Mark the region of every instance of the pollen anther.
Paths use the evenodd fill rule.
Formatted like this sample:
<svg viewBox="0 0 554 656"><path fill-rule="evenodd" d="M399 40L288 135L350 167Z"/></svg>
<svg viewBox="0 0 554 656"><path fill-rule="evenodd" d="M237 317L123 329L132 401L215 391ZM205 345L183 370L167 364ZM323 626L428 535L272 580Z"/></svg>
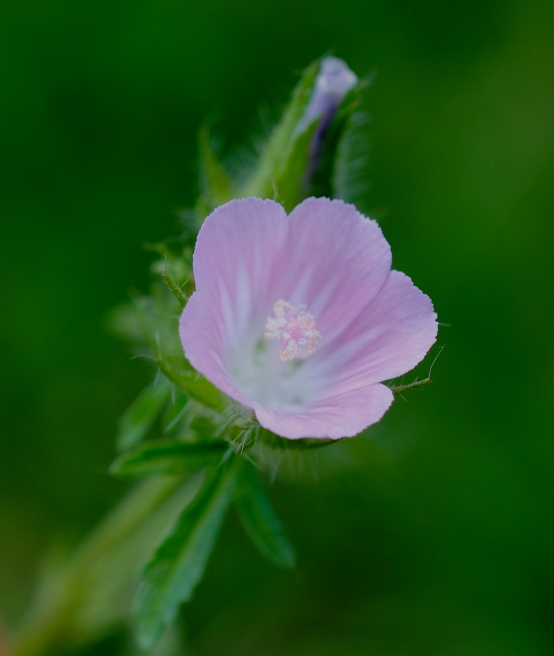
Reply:
<svg viewBox="0 0 554 656"><path fill-rule="evenodd" d="M273 315L268 318L265 325L264 338L269 341L277 341L279 346L279 358L283 361L289 361L296 358L305 359L314 353L322 336L315 326L314 316L308 312L305 304L294 306L282 299L276 302L273 307Z"/></svg>

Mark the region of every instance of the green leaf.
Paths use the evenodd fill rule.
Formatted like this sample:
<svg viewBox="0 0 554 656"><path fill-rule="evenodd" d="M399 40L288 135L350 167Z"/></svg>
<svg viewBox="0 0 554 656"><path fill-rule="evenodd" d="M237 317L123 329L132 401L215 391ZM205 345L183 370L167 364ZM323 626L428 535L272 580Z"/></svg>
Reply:
<svg viewBox="0 0 554 656"><path fill-rule="evenodd" d="M212 477L207 480L197 496L181 514L170 533L159 547L143 572L143 581L137 597L136 612L138 623L138 641L142 648L150 649L160 636L164 628L174 620L180 604L189 600L195 587L200 579L220 528L222 521L235 492L238 458L235 458L229 467L221 468Z"/></svg>
<svg viewBox="0 0 554 656"><path fill-rule="evenodd" d="M194 415L190 398L180 389L173 387L172 394L172 401L165 409L160 422L163 434L165 439L181 439L184 435L189 433L188 429L191 421Z"/></svg>
<svg viewBox="0 0 554 656"><path fill-rule="evenodd" d="M205 216L218 206L231 200L235 195L232 184L231 178L223 165L217 157L212 146L211 138L207 128L203 127L200 131L199 136L199 148L200 186L201 192L199 202L197 209L201 215Z"/></svg>
<svg viewBox="0 0 554 656"><path fill-rule="evenodd" d="M220 415L212 419L202 415L198 416L198 415L191 418L189 425L189 429L201 440L205 440L208 436L216 434L216 431L221 431L221 425L217 423L217 419L221 419Z"/></svg>
<svg viewBox="0 0 554 656"><path fill-rule="evenodd" d="M228 443L222 440L210 442L187 442L180 440L160 440L141 444L130 452L122 454L115 460L110 469L113 474L127 476L174 475L197 471L219 463L226 451L230 448Z"/></svg>
<svg viewBox="0 0 554 656"><path fill-rule="evenodd" d="M143 390L128 408L120 419L118 434L116 440L118 450L125 450L131 448L145 437L170 397L171 384L165 379L160 377Z"/></svg>
<svg viewBox="0 0 554 656"><path fill-rule="evenodd" d="M295 142L304 132L298 133L297 128L309 102L319 67L319 62L314 62L303 74L293 93L292 99L285 111L281 122L276 126L262 152L251 175L239 192L238 197L258 196L264 198L273 198L279 180L280 182L287 173L287 167L290 163L290 156L295 146ZM306 169L307 161L303 161L301 179ZM295 182L301 182L300 178Z"/></svg>
<svg viewBox="0 0 554 656"><path fill-rule="evenodd" d="M282 523L276 514L253 466L249 466L243 472L241 479L241 494L236 500L236 506L242 523L247 533L263 555L279 566L290 568L295 564L295 555L294 550L285 534Z"/></svg>

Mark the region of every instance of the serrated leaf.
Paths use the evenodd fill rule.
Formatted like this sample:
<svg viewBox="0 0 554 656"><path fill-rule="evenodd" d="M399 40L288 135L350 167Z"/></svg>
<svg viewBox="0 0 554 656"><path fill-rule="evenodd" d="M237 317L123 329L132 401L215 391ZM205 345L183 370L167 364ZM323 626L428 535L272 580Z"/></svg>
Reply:
<svg viewBox="0 0 554 656"><path fill-rule="evenodd" d="M116 442L118 450L125 450L131 448L145 437L170 397L171 384L161 376L142 391L127 409L120 420Z"/></svg>
<svg viewBox="0 0 554 656"><path fill-rule="evenodd" d="M187 442L180 440L159 440L159 441L143 443L130 452L122 454L115 460L110 469L113 474L127 476L176 475L200 470L218 464L229 447L228 443L222 440L207 442Z"/></svg>
<svg viewBox="0 0 554 656"><path fill-rule="evenodd" d="M284 528L280 520L277 516L254 468L250 466L242 472L241 482L241 493L236 500L236 505L239 516L246 532L263 555L279 566L290 568L295 564L295 555L294 550L285 534Z"/></svg>
<svg viewBox="0 0 554 656"><path fill-rule="evenodd" d="M294 147L296 141L303 133L296 130L309 102L320 63L316 62L306 69L294 91L292 99L284 113L281 122L276 126L262 152L251 175L239 191L238 197L258 196L264 198L272 198L278 181L286 172L286 167L290 162L290 154Z"/></svg>
<svg viewBox="0 0 554 656"><path fill-rule="evenodd" d="M189 600L195 587L201 578L208 558L211 552L223 519L235 492L237 466L234 462L228 467L219 469L211 478L206 481L199 493L192 502L181 514L170 533L160 546L144 570L142 585L139 591L135 610L138 623L138 642L145 649L150 649L160 636L164 628L174 620L180 604Z"/></svg>

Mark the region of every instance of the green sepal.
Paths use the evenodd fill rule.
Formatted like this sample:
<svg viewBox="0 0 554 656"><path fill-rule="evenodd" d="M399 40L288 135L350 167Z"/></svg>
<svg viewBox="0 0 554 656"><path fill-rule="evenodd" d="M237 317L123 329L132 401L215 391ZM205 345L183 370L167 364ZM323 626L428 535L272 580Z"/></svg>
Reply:
<svg viewBox="0 0 554 656"><path fill-rule="evenodd" d="M133 450L120 455L113 463L109 469L112 474L125 476L180 475L196 471L219 464L225 454L230 448L229 444L222 440L207 442L188 442L181 440L157 440L141 444Z"/></svg>
<svg viewBox="0 0 554 656"><path fill-rule="evenodd" d="M145 567L135 606L139 645L145 649L150 649L160 636L164 628L174 620L180 604L189 600L202 575L226 512L235 494L239 458L233 458L228 466L219 468L211 477L206 480L199 493L180 515L169 534L158 548L150 561Z"/></svg>
<svg viewBox="0 0 554 656"><path fill-rule="evenodd" d="M327 129L321 143L322 147L318 157L318 162L308 191L311 195L337 198L360 205L364 200L369 188L369 149L367 125L369 121L367 113L364 108L366 103L366 94L370 83L366 80L362 80L343 98L331 123Z"/></svg>
<svg viewBox="0 0 554 656"><path fill-rule="evenodd" d="M200 194L196 208L199 215L205 217L220 205L227 202L235 197L235 193L230 175L216 155L208 129L204 126L199 133L199 176Z"/></svg>
<svg viewBox="0 0 554 656"><path fill-rule="evenodd" d="M305 129L299 135L294 141L288 154L287 159L282 171L275 179L275 200L279 201L284 207L287 212L292 211L296 205L300 203L305 197L307 188L306 183L306 174L309 167L310 149L313 136L319 122L319 117Z"/></svg>
<svg viewBox="0 0 554 656"><path fill-rule="evenodd" d="M160 376L141 392L126 410L120 420L116 443L118 450L122 451L133 447L146 436L169 399L171 391L171 384L165 378Z"/></svg>
<svg viewBox="0 0 554 656"><path fill-rule="evenodd" d="M251 174L240 188L237 197L243 197L256 196L264 198L282 198L280 185L296 187L301 185L308 164L307 151L301 162L294 162L294 172L290 173L287 169L291 164L291 155L297 147L296 142L305 135L305 131L298 132L298 127L309 102L319 68L319 62L315 62L306 69L295 89L290 103L284 113L280 123L276 126L261 153ZM290 201L285 198L285 204L290 206ZM293 174L297 177L292 180Z"/></svg>
<svg viewBox="0 0 554 656"><path fill-rule="evenodd" d="M295 563L295 552L285 533L284 528L279 518L276 514L262 485L257 471L251 464L243 469L240 482L240 493L236 500L236 507L244 529L262 554L274 563L282 567L291 568Z"/></svg>
<svg viewBox="0 0 554 656"><path fill-rule="evenodd" d="M332 169L329 173L331 184L331 192L334 197L354 204L363 209L369 187L370 173L369 169L370 155L369 134L368 130L369 116L365 108L367 92L370 85L370 79L358 83L354 89L346 96L341 105L342 109L337 116L337 124L336 137Z"/></svg>

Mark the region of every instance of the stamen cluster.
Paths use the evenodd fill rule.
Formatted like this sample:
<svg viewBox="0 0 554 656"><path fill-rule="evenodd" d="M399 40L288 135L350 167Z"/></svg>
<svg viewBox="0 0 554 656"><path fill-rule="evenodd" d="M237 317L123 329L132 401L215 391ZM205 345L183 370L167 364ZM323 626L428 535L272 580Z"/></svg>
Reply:
<svg viewBox="0 0 554 656"><path fill-rule="evenodd" d="M314 317L308 312L305 304L294 306L282 299L276 302L273 307L273 316L268 317L265 328L264 336L267 341L277 341L279 346L279 358L283 361L289 361L296 358L304 359L315 352L321 337L320 333L315 327Z"/></svg>

